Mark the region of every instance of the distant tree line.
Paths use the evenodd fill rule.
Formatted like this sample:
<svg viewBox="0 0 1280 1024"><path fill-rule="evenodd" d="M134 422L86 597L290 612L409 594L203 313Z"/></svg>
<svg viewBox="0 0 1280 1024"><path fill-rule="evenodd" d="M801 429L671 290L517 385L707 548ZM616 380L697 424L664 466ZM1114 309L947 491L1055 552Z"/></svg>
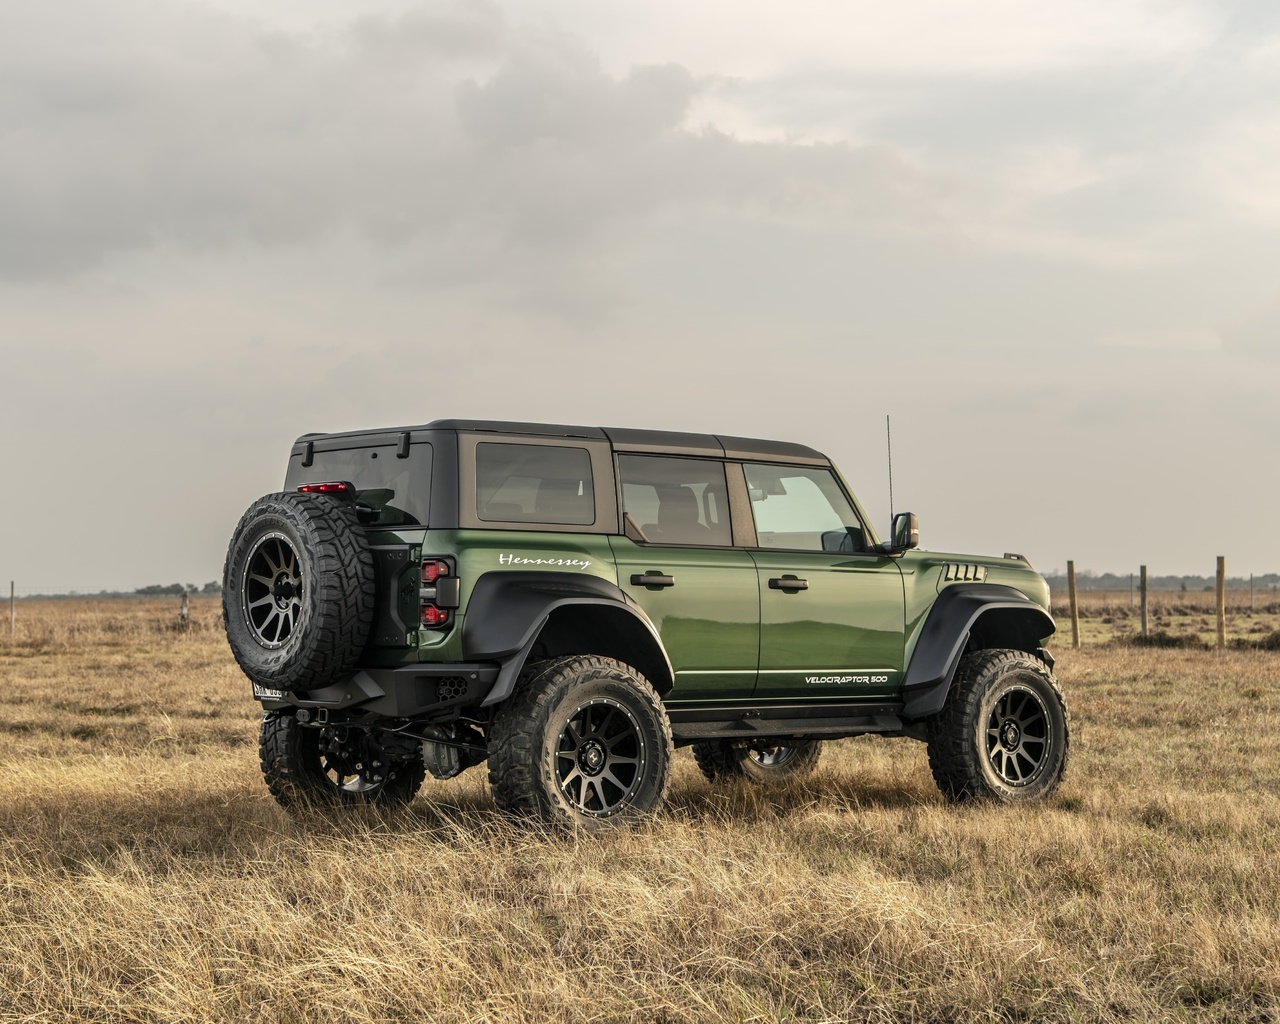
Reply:
<svg viewBox="0 0 1280 1024"><path fill-rule="evenodd" d="M1216 577L1204 576L1152 575L1148 572L1148 590L1179 591L1213 591L1216 587ZM1077 588L1082 591L1089 590L1106 590L1110 591L1129 590L1131 579L1130 575L1110 573L1096 574L1089 571L1078 571L1076 575ZM1280 589L1280 573L1253 576L1254 591ZM1065 572L1055 572L1044 577L1054 592L1065 592L1068 582ZM1250 585L1249 577L1228 577L1225 585L1228 590L1248 590ZM1132 575L1133 586L1137 588L1139 577L1136 571Z"/></svg>
<svg viewBox="0 0 1280 1024"><path fill-rule="evenodd" d="M216 595L221 593L221 583L215 580L207 583L200 587L193 584L183 584L175 583L167 585L154 584L136 589L133 593L140 596L181 595L184 591L189 593L196 594Z"/></svg>

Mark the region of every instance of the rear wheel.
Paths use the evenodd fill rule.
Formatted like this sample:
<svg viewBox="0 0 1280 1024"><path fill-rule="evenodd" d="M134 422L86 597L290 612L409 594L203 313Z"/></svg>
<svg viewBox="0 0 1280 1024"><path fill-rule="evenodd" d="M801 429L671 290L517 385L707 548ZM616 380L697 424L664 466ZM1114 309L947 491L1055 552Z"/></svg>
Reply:
<svg viewBox="0 0 1280 1024"><path fill-rule="evenodd" d="M638 671L612 659L593 656L573 656L540 663L527 672L513 695L498 709L490 734L489 781L496 804L504 813L513 818L600 829L656 811L665 799L673 750L669 723L656 691Z"/></svg>
<svg viewBox="0 0 1280 1024"><path fill-rule="evenodd" d="M793 741L762 739L747 742L703 741L692 744L692 752L699 767L709 781L743 778L766 785L783 784L808 775L815 769L821 754L821 741Z"/></svg>
<svg viewBox="0 0 1280 1024"><path fill-rule="evenodd" d="M1008 803L1035 802L1056 788L1065 773L1069 742L1069 717L1061 691L1048 667L1038 658L1017 650L984 650L967 654L962 660L943 710L928 722L928 749L931 771L944 796L953 801L985 799Z"/></svg>
<svg viewBox="0 0 1280 1024"><path fill-rule="evenodd" d="M424 781L425 770L420 751L405 757L403 750L393 752L383 746L369 731L346 728L320 728L301 725L292 712L268 712L263 718L260 734L260 763L268 789L283 807L361 805L400 806L413 799Z"/></svg>

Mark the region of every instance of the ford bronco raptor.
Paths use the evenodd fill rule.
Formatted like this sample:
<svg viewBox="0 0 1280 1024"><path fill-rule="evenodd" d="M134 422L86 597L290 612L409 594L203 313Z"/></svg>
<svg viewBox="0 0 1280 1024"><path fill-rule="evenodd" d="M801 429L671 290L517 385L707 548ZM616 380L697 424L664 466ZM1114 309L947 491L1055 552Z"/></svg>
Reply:
<svg viewBox="0 0 1280 1024"><path fill-rule="evenodd" d="M664 799L674 747L688 745L709 780L785 781L813 770L824 740L873 733L925 741L932 773L946 799L1026 802L1045 796L1062 778L1068 751L1068 715L1044 643L1054 631L1047 585L1021 556L977 557L919 551L916 516L897 514L884 542L829 459L799 444L690 433L445 419L417 427L305 435L293 445L282 491L253 502L236 527L224 568L224 621L231 648L263 708L260 754L267 787L282 805L407 802L428 774L445 780L487 760L494 801L510 817L597 827L654 811Z"/></svg>

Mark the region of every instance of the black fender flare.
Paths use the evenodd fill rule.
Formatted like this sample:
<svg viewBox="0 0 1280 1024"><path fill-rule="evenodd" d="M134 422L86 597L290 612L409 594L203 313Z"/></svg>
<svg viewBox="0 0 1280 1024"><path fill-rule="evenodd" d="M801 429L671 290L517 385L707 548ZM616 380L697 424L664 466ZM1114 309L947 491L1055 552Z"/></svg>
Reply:
<svg viewBox="0 0 1280 1024"><path fill-rule="evenodd" d="M510 695L529 655L551 616L561 608L587 606L604 609L637 640L652 642L653 650L645 665L638 665L661 695L674 685L674 672L655 626L636 603L608 579L577 573L492 571L479 576L467 604L462 627L463 658L469 661L500 661L500 673L481 706L495 705Z"/></svg>
<svg viewBox="0 0 1280 1024"><path fill-rule="evenodd" d="M1054 621L1047 611L1015 588L1001 584L961 583L944 587L927 615L903 683L903 719L920 719L941 711L957 668L975 626L980 618L992 616L987 622L1008 640L1000 645L1037 654L1042 640L1057 631Z"/></svg>

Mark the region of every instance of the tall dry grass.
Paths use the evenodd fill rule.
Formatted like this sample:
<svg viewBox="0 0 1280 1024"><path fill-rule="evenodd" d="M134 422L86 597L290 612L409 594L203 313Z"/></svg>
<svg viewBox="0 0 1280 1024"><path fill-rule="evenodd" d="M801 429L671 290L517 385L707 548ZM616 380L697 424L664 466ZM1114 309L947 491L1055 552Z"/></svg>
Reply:
<svg viewBox="0 0 1280 1024"><path fill-rule="evenodd" d="M1143 650L1120 644L1060 652L1059 671L1073 711L1073 759L1067 783L1037 808L948 807L936 795L920 744L870 738L830 744L813 779L780 792L708 785L681 751L667 810L646 825L600 839L519 831L497 819L480 770L427 787L405 814L289 817L272 804L256 772L256 710L220 636L212 603L195 603L192 631L175 632L176 603L22 606L23 634L0 644L0 1021L979 1021L1280 1020L1280 690L1275 653Z"/></svg>

